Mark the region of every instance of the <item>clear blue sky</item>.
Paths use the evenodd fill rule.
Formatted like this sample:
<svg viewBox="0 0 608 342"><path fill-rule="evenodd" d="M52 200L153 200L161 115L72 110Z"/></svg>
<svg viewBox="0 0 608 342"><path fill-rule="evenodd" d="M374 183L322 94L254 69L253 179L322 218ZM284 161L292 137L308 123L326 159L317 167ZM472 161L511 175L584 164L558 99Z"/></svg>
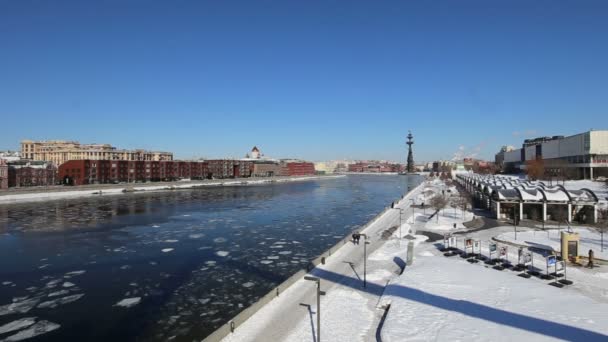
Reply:
<svg viewBox="0 0 608 342"><path fill-rule="evenodd" d="M56 1L0 0L0 149L17 149L20 139L71 139L83 142L107 142L119 147L171 150L180 158L199 157L242 156L256 144L269 156L315 159L366 158L405 160L405 134L413 130L416 161L449 158L462 146L465 154L475 153L490 159L502 144L520 145L525 136L567 134L608 127L608 1L187 1Z"/></svg>

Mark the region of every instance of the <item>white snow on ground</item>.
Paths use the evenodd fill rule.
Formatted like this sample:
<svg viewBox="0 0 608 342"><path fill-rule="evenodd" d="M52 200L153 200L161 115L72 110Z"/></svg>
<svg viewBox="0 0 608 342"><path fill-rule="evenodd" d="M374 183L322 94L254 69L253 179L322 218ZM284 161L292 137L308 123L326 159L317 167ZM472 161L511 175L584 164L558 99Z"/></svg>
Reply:
<svg viewBox="0 0 608 342"><path fill-rule="evenodd" d="M547 249L551 248L555 251L561 251L561 245L560 230L551 230L542 231L517 231L517 240L515 240L515 235L514 231L500 234L497 239L508 242L531 247L545 248ZM579 255L583 256L587 256L588 250L592 249L596 258L608 260L608 234L605 234L604 251L601 251L601 236L598 231L591 229L579 227L573 227L572 230L579 233L580 238L579 249Z"/></svg>
<svg viewBox="0 0 608 342"><path fill-rule="evenodd" d="M22 329L30 326L35 323L36 319L36 317L25 317L27 318L22 318L8 323L1 326L0 327L0 334L4 334L13 331Z"/></svg>
<svg viewBox="0 0 608 342"><path fill-rule="evenodd" d="M122 307L129 308L138 304L141 302L141 297L133 297L131 298L127 298L123 299L114 305L114 306L118 306Z"/></svg>
<svg viewBox="0 0 608 342"><path fill-rule="evenodd" d="M463 216L462 210L458 209L454 209L450 208L441 210L438 215L436 215L432 218L427 220L427 222L424 227L425 230L432 231L438 231L445 232L454 230L454 224L456 224L456 230L459 230L467 228L461 223L473 220L474 215L470 212L465 212ZM427 215L417 214L417 220L426 219Z"/></svg>
<svg viewBox="0 0 608 342"><path fill-rule="evenodd" d="M524 279L509 271L500 272L480 265L472 265L459 258L447 258L436 252L437 256L420 258L385 289L381 304L392 304L382 330L382 341L438 340L495 341L534 341L559 339L587 341L608 341L608 303L595 301L572 289L566 288L560 289L549 286L539 279Z"/></svg>
<svg viewBox="0 0 608 342"><path fill-rule="evenodd" d="M369 325L369 322L373 320L374 315L374 311L370 310L366 304L367 300L364 296L357 292L349 289L338 288L331 292L323 299L321 317L322 322L321 324L322 340L327 341L353 341L360 340L365 336L366 330L362 330L361 328ZM307 341L312 340L313 332L316 326L316 309L314 305L306 306L308 310L309 319L301 320L299 323L285 339L285 341ZM344 318L339 320L334 319L336 314Z"/></svg>
<svg viewBox="0 0 608 342"><path fill-rule="evenodd" d="M6 338L1 342L6 342L19 341L27 339L47 333L60 328L60 325L49 321L44 320L36 323L32 325L28 328Z"/></svg>

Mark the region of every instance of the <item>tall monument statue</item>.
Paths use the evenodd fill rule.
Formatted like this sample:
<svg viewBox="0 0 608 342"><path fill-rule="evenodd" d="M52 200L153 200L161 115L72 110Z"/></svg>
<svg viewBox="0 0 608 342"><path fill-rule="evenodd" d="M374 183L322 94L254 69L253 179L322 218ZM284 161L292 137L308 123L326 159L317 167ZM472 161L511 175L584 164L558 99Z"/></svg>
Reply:
<svg viewBox="0 0 608 342"><path fill-rule="evenodd" d="M407 168L407 173L412 173L415 171L413 155L412 150L412 146L414 143L412 139L413 139L413 134L412 136L411 131L409 131L409 133L407 137L408 141L406 143L408 146Z"/></svg>

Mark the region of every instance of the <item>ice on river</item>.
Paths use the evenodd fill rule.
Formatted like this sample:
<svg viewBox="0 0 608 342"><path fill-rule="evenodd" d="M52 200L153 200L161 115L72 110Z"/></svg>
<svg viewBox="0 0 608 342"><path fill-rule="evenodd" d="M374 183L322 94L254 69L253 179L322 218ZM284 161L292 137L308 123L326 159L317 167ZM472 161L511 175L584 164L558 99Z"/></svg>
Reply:
<svg viewBox="0 0 608 342"><path fill-rule="evenodd" d="M247 282L241 285L244 287L247 288L253 287L256 284L252 282Z"/></svg>
<svg viewBox="0 0 608 342"><path fill-rule="evenodd" d="M60 290L58 291L52 292L47 296L52 297L61 296L69 293L69 290Z"/></svg>
<svg viewBox="0 0 608 342"><path fill-rule="evenodd" d="M19 341L27 339L47 333L55 330L61 327L59 326L61 325L44 320L30 326L30 327L15 334L8 337L1 341L8 342Z"/></svg>
<svg viewBox="0 0 608 342"><path fill-rule="evenodd" d="M122 307L129 308L138 304L141 302L141 297L134 297L130 298L126 298L120 301L113 306L118 306Z"/></svg>
<svg viewBox="0 0 608 342"><path fill-rule="evenodd" d="M25 318L19 319L1 326L0 327L0 334L4 334L13 331L18 330L29 327L30 326L35 323L36 319L35 317L27 317Z"/></svg>
<svg viewBox="0 0 608 342"><path fill-rule="evenodd" d="M78 300L84 296L84 294L75 294L77 295L73 295L64 297L49 301L46 301L41 303L36 307L41 308L56 308L57 306L67 304Z"/></svg>
<svg viewBox="0 0 608 342"><path fill-rule="evenodd" d="M215 253L217 254L216 255L220 256L221 257L225 257L229 255L229 252L227 251L219 251Z"/></svg>
<svg viewBox="0 0 608 342"><path fill-rule="evenodd" d="M85 273L87 271L83 270L79 270L75 271L67 272L64 276L64 277L68 276L69 277L81 275Z"/></svg>
<svg viewBox="0 0 608 342"><path fill-rule="evenodd" d="M0 316L17 313L26 313L36 306L40 300L40 298L33 298L1 306L0 307Z"/></svg>
<svg viewBox="0 0 608 342"><path fill-rule="evenodd" d="M171 248L167 248L160 250L164 253L167 253L172 251L175 249Z"/></svg>

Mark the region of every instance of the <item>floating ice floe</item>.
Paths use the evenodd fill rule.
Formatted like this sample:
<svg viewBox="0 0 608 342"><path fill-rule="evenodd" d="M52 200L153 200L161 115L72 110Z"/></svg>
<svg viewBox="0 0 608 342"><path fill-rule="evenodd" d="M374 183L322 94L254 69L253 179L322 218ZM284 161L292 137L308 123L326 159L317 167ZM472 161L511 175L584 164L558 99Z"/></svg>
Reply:
<svg viewBox="0 0 608 342"><path fill-rule="evenodd" d="M62 305L70 303L78 300L84 296L84 294L78 294L74 295L64 297L60 298L59 298L55 300L47 301L41 303L36 307L39 308L54 308L60 305Z"/></svg>
<svg viewBox="0 0 608 342"><path fill-rule="evenodd" d="M266 259L272 260L276 260L279 259L279 256L268 256Z"/></svg>
<svg viewBox="0 0 608 342"><path fill-rule="evenodd" d="M221 257L225 257L230 254L229 253L228 251L227 251L217 251L216 254L217 255Z"/></svg>
<svg viewBox="0 0 608 342"><path fill-rule="evenodd" d="M129 265L124 265L119 268L122 270L126 270L131 268L131 266Z"/></svg>
<svg viewBox="0 0 608 342"><path fill-rule="evenodd" d="M75 271L72 271L65 274L67 276L76 276L84 274L87 271L83 270L79 270Z"/></svg>
<svg viewBox="0 0 608 342"><path fill-rule="evenodd" d="M219 237L220 238L215 238L213 241L216 243L223 243L227 241L227 239Z"/></svg>
<svg viewBox="0 0 608 342"><path fill-rule="evenodd" d="M282 251L277 254L286 255L293 253L290 251Z"/></svg>
<svg viewBox="0 0 608 342"><path fill-rule="evenodd" d="M6 342L11 342L24 340L50 332L60 328L60 325L49 321L44 320L36 323L32 325L28 328L6 338L1 341Z"/></svg>
<svg viewBox="0 0 608 342"><path fill-rule="evenodd" d="M70 282L64 282L62 286L66 288L69 288L75 286L75 284Z"/></svg>
<svg viewBox="0 0 608 342"><path fill-rule="evenodd" d="M198 239L204 236L204 234L191 234L190 233L189 238L194 239Z"/></svg>
<svg viewBox="0 0 608 342"><path fill-rule="evenodd" d="M263 260L259 262L262 264L270 264L274 262L271 260Z"/></svg>
<svg viewBox="0 0 608 342"><path fill-rule="evenodd" d="M153 228L160 228L160 226L158 225L152 225Z"/></svg>
<svg viewBox="0 0 608 342"><path fill-rule="evenodd" d="M164 241L166 243L175 243L179 241L180 240L173 239L169 239Z"/></svg>
<svg viewBox="0 0 608 342"><path fill-rule="evenodd" d="M241 285L244 286L242 287L249 288L255 285L255 283L251 282L247 282Z"/></svg>
<svg viewBox="0 0 608 342"><path fill-rule="evenodd" d="M67 294L69 294L69 290L60 290L58 291L57 291L49 293L48 297L52 297L61 296Z"/></svg>
<svg viewBox="0 0 608 342"><path fill-rule="evenodd" d="M167 253L172 251L175 249L171 248L167 248L160 250L164 253Z"/></svg>
<svg viewBox="0 0 608 342"><path fill-rule="evenodd" d="M40 298L33 298L1 306L0 307L0 316L17 313L26 313L36 306L40 300Z"/></svg>
<svg viewBox="0 0 608 342"><path fill-rule="evenodd" d="M212 299L208 298L204 298L206 299L198 299L199 303L204 305L205 304L206 304Z"/></svg>
<svg viewBox="0 0 608 342"><path fill-rule="evenodd" d="M141 297L135 297L131 298L126 298L120 301L113 306L118 306L122 307L129 308L138 304L141 302Z"/></svg>
<svg viewBox="0 0 608 342"><path fill-rule="evenodd" d="M0 326L0 334L4 334L9 332L26 328L35 323L36 319L36 317L25 317L27 318L22 318L8 323L4 325Z"/></svg>
<svg viewBox="0 0 608 342"><path fill-rule="evenodd" d="M14 283L11 281L6 281L2 282L2 285L7 286L7 285L11 285Z"/></svg>

